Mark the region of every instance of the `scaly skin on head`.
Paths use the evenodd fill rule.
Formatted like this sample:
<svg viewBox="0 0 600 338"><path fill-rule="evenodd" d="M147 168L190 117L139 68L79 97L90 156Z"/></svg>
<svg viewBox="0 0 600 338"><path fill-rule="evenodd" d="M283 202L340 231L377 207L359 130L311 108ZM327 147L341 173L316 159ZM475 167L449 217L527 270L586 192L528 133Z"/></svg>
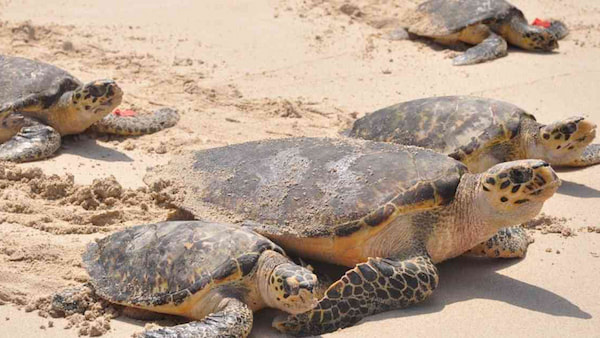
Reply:
<svg viewBox="0 0 600 338"><path fill-rule="evenodd" d="M554 122L547 125L542 125L529 120L527 125L522 126L522 140L525 156L528 158L538 158L546 161L552 165L559 166L577 165L573 163L580 159L585 150L595 137L596 133L596 125L582 117L577 116Z"/></svg>
<svg viewBox="0 0 600 338"><path fill-rule="evenodd" d="M439 262L460 255L493 236L499 229L524 222L536 216L542 208L544 202L554 194L560 185L560 181L553 170L546 162L539 160L520 160L499 164L480 174L466 174L462 177L454 201L441 214L446 219L439 222L445 225L438 227L427 242L427 249L434 262Z"/></svg>
<svg viewBox="0 0 600 338"><path fill-rule="evenodd" d="M121 103L123 93L119 86L112 80L97 80L81 86L72 91L65 92L60 98L58 104L50 107L51 113L48 119L48 123L52 126L62 135L76 134L82 132L96 122L100 120L110 113Z"/></svg>
<svg viewBox="0 0 600 338"><path fill-rule="evenodd" d="M561 36L557 34L552 30L528 24L522 13L518 9L514 9L514 14L508 20L492 26L493 30L496 31L506 39L511 44L522 48L526 50L545 51L551 51L558 48L558 40Z"/></svg>
<svg viewBox="0 0 600 338"><path fill-rule="evenodd" d="M481 190L486 198L481 208L483 209L487 206L491 207L494 212L490 212L490 217L516 224L521 223L535 216L546 200L554 194L560 185L560 181L549 164L541 160L521 160L498 164L480 175Z"/></svg>
<svg viewBox="0 0 600 338"><path fill-rule="evenodd" d="M292 314L304 312L312 308L316 303L318 299L317 276L307 269L292 263L289 259L274 251L268 250L261 255L257 272L257 277L258 289L266 305Z"/></svg>

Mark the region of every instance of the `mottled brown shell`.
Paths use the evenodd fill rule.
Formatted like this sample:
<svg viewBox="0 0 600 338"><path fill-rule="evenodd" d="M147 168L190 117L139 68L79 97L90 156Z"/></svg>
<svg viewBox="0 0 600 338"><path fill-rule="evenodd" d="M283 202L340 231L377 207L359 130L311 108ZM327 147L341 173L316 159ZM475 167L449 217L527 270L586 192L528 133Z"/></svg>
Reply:
<svg viewBox="0 0 600 338"><path fill-rule="evenodd" d="M305 237L332 236L347 236L363 227L378 226L402 213L428 209L447 204L453 200L461 176L466 170L464 165L442 154L415 147L348 139L308 138L289 138L285 139L251 142L200 151L190 156L178 157L165 166L157 168L147 178L147 183L154 178L170 181L177 186L179 206L201 218L229 214L229 221L244 221L269 225L269 231Z"/></svg>
<svg viewBox="0 0 600 338"><path fill-rule="evenodd" d="M493 146L510 140L519 135L522 119L529 119L535 121L534 117L515 105L506 102L485 98L465 96L445 96L420 99L401 103L378 110L359 119L355 122L349 136L364 139L413 145L423 147L447 154L459 160L477 150L490 153L504 149L495 150ZM507 154L493 154L500 158L505 158Z"/></svg>
<svg viewBox="0 0 600 338"><path fill-rule="evenodd" d="M82 85L80 81L67 72L57 67L46 63L18 57L0 56L0 107L4 106L31 95L38 95L44 108L48 108L57 102L61 95L67 91L73 90Z"/></svg>
<svg viewBox="0 0 600 338"><path fill-rule="evenodd" d="M90 244L83 256L83 260L97 294L110 301L123 304L148 307L169 304L177 305L199 291L228 283L232 283L254 272L260 254L267 249L283 253L282 249L264 237L248 230L231 225L198 221L180 221L143 225L130 228L116 233Z"/></svg>
<svg viewBox="0 0 600 338"><path fill-rule="evenodd" d="M439 36L444 36L458 32L467 26L479 23L486 23L489 21L501 20L510 15L518 15L523 16L522 12L506 1L502 0L430 0L420 4L415 10L405 17L403 21L410 32L417 35L434 37Z"/></svg>

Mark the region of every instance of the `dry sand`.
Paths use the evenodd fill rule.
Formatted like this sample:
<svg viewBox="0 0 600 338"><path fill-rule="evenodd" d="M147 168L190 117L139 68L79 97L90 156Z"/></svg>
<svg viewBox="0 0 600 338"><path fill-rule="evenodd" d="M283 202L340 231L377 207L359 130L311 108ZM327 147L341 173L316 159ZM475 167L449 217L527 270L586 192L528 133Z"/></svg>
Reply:
<svg viewBox="0 0 600 338"><path fill-rule="evenodd" d="M0 305L0 337L77 337L78 329L63 330L66 320L40 317L36 311L26 312L26 302L87 279L78 259L87 241L128 225L161 219L165 212L141 186L145 167L163 163L180 152L266 138L293 136L333 136L363 114L396 102L434 95L469 94L502 99L521 106L546 122L580 113L600 123L598 98L600 70L600 3L596 0L512 0L532 21L533 17L563 19L572 30L557 52L547 56L510 49L508 57L478 66L452 67L450 58L457 53L422 42L392 41L385 38L399 16L417 0L345 1L281 0L226 1L214 0L173 2L149 0L87 2L60 0L0 0L0 54L23 56L50 62L65 68L85 81L108 77L116 79L126 92L122 107L148 111L163 106L175 106L183 113L180 125L156 134L137 138L97 138L85 135L66 140L58 155L46 161L0 168ZM600 234L594 231L600 224L600 166L559 172L564 182L557 195L546 203L539 230L531 230L535 239L525 260L501 261L461 258L440 264L441 285L429 300L412 308L375 315L353 327L329 335L333 337L459 336L600 337L600 298L597 285L600 277ZM125 337L143 328L145 322L120 317L111 321L107 337ZM258 314L254 337L277 336L269 326L273 312ZM117 183L105 179L113 174Z"/></svg>

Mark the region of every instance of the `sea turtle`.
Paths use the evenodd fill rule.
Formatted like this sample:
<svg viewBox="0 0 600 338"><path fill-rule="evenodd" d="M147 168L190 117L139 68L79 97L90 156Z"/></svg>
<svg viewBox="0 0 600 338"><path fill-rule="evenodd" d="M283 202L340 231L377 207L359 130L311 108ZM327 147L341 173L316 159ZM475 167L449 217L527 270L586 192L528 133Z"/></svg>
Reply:
<svg viewBox="0 0 600 338"><path fill-rule="evenodd" d="M274 322L275 328L298 335L320 334L351 325L366 316L420 302L431 294L438 284L438 275L434 264L462 254L493 236L501 228L521 223L537 215L545 201L554 194L560 183L552 168L542 160L524 160L498 164L482 174L471 174L462 163L442 154L423 148L344 138L288 138L251 142L204 150L174 158L166 165L153 168L144 178L150 187L170 196L182 215L219 218L233 222L240 222L274 241L288 252L304 257L350 267L343 277L331 285L314 310ZM482 252L493 257L521 256L525 248L520 236L512 236L509 230L488 243L489 249Z"/></svg>
<svg viewBox="0 0 600 338"><path fill-rule="evenodd" d="M20 162L31 161L46 158L53 154L61 145L61 136L80 133L91 127L98 132L126 135L137 135L155 132L173 125L180 119L176 111L170 108L163 108L151 114L132 117L121 117L110 115L111 111L120 104L123 92L113 80L98 80L84 84L64 70L49 64L24 58L0 55L0 160Z"/></svg>
<svg viewBox="0 0 600 338"><path fill-rule="evenodd" d="M425 98L401 103L378 110L357 120L349 133L351 137L425 147L444 153L466 164L471 172L481 172L500 162L532 158L541 159L555 166L565 166L580 167L600 163L600 144L590 145L596 135L596 125L580 116L572 117L545 125L537 122L535 117L513 104L492 99L466 96L446 96Z"/></svg>
<svg viewBox="0 0 600 338"><path fill-rule="evenodd" d="M422 3L413 11L409 11L402 21L403 24L410 33L420 36L428 37L439 43L446 45L452 45L461 42L476 46L470 48L463 54L453 59L453 65L466 65L478 63L498 58L507 55L507 42L511 44L527 50L544 51L550 51L559 47L557 41L568 34L568 30L563 22L556 20L550 21L547 28L529 25L523 13L513 5L503 0L430 0Z"/></svg>
<svg viewBox="0 0 600 338"><path fill-rule="evenodd" d="M316 304L317 277L308 269L294 264L276 244L252 231L232 225L199 221L181 221L140 225L118 232L89 244L82 257L90 278L92 288L96 295L110 302L126 306L126 310L138 317L158 313L183 316L195 321L175 326L147 331L141 336L148 338L169 337L246 337L252 328L253 318L252 312L265 307L274 307L290 313L296 313L308 310ZM66 313L75 312L80 307L77 288L69 288L54 295L52 301L53 310Z"/></svg>

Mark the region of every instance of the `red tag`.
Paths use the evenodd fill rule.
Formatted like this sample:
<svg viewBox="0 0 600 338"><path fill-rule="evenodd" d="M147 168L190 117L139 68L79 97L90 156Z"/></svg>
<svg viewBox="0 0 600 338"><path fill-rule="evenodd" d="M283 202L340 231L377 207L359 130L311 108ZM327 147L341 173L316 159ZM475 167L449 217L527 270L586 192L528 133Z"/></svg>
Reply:
<svg viewBox="0 0 600 338"><path fill-rule="evenodd" d="M124 110L116 109L112 113L118 116L130 117L131 116L135 116L138 114L134 111L129 109Z"/></svg>
<svg viewBox="0 0 600 338"><path fill-rule="evenodd" d="M532 25L539 26L545 28L549 28L551 25L550 21L543 20L538 18L537 18L533 21Z"/></svg>

